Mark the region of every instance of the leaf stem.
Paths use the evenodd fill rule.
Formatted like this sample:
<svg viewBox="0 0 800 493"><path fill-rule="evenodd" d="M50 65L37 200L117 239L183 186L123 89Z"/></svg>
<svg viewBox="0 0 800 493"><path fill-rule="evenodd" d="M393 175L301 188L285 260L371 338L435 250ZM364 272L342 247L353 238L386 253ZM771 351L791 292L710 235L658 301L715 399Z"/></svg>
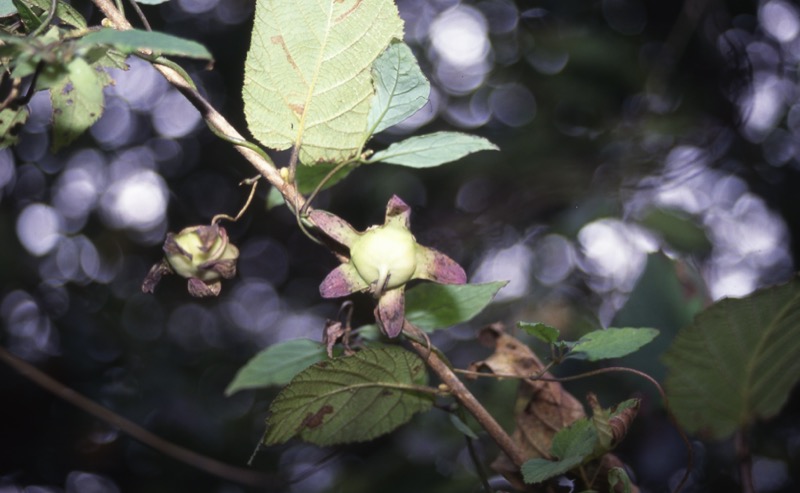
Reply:
<svg viewBox="0 0 800 493"><path fill-rule="evenodd" d="M224 479L246 485L263 487L276 485L276 480L271 476L255 471L229 465L172 443L152 433L131 421L98 404L57 381L25 361L13 355L0 345L0 360L37 385L47 391L129 435L139 441L181 462Z"/></svg>

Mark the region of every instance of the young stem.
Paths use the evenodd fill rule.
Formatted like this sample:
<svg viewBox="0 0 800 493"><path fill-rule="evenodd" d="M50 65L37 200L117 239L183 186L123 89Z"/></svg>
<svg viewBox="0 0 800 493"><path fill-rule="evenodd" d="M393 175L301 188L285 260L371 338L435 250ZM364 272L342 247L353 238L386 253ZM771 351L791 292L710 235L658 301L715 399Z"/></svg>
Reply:
<svg viewBox="0 0 800 493"><path fill-rule="evenodd" d="M742 493L755 493L752 475L752 457L750 453L747 437L747 428L743 427L737 431L734 438L737 458L739 466L741 489Z"/></svg>
<svg viewBox="0 0 800 493"><path fill-rule="evenodd" d="M494 418L466 387L452 370L438 354L429 347L413 340L410 340L412 346L447 387L451 393L477 421L517 467L521 466L526 459L515 443ZM406 320L405 324L409 326L409 331L413 332L420 331Z"/></svg>

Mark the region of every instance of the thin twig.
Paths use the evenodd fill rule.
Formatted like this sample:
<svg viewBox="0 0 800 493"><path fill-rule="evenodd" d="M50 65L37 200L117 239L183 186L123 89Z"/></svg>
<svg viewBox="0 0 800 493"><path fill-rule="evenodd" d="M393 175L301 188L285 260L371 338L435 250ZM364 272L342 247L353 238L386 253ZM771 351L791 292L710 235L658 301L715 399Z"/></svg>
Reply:
<svg viewBox="0 0 800 493"><path fill-rule="evenodd" d="M131 4L140 20L147 31L152 31L151 25L149 23L144 13L139 6L137 0L130 0L129 3Z"/></svg>
<svg viewBox="0 0 800 493"><path fill-rule="evenodd" d="M492 489L482 463L478 455L474 445L474 440L470 437L465 435L466 446L471 460L475 466L476 472L486 493L492 493Z"/></svg>
<svg viewBox="0 0 800 493"><path fill-rule="evenodd" d="M302 207L306 201L292 184L284 180L274 163L266 156L261 154L250 146L243 144L247 140L176 70L162 64L155 64L154 67L175 87L184 95L191 104L197 108L208 125L225 136L227 140L233 142L237 151L284 196L285 201ZM92 0L101 12L109 19L117 30L130 30L132 26L110 0Z"/></svg>
<svg viewBox="0 0 800 493"><path fill-rule="evenodd" d="M742 493L755 493L752 475L752 458L747 438L748 431L746 427L743 427L736 432L734 437L737 459L739 468L741 488Z"/></svg>
<svg viewBox="0 0 800 493"><path fill-rule="evenodd" d="M96 403L50 377L32 365L8 352L5 348L0 346L0 360L42 388L129 435L139 441L166 455L200 470L227 480L251 486L276 486L276 480L271 476L258 472L229 465L174 444L152 433L133 422Z"/></svg>

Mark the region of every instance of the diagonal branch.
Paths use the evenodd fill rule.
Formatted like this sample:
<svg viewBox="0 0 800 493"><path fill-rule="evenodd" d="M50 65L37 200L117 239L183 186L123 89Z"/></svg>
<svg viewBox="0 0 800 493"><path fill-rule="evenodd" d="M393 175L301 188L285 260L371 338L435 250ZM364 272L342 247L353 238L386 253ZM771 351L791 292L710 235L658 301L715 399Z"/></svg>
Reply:
<svg viewBox="0 0 800 493"><path fill-rule="evenodd" d="M450 392L478 422L517 467L521 466L526 459L518 447L506 432L486 409L475 397L447 364L430 345L426 345L409 338L411 345L448 388ZM421 331L405 319L405 329L407 333L417 333Z"/></svg>
<svg viewBox="0 0 800 493"><path fill-rule="evenodd" d="M27 362L13 355L0 345L0 360L13 368L22 375L44 389L65 400L69 403L119 429L139 441L157 450L166 455L206 472L231 481L252 486L274 486L278 483L274 477L266 474L229 465L169 442L145 429L133 422L100 405L60 383Z"/></svg>

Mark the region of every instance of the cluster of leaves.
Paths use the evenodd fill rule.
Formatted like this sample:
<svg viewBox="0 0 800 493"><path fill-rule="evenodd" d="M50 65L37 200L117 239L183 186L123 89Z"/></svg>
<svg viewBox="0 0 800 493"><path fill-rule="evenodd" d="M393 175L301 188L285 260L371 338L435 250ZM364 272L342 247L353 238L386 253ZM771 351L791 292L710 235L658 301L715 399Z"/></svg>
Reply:
<svg viewBox="0 0 800 493"><path fill-rule="evenodd" d="M403 24L393 0L366 2L348 0L339 2L305 3L257 2L251 46L246 59L243 95L248 127L257 140L267 147L278 150L293 148L300 166L295 177L301 193L311 193L328 173L335 172L324 186L331 186L346 176L349 171L362 164L384 163L421 168L434 167L482 150L497 150L496 146L484 138L457 132L440 132L410 137L375 153L365 147L372 136L402 122L427 104L430 87L411 50L403 41Z"/></svg>
<svg viewBox="0 0 800 493"><path fill-rule="evenodd" d="M20 130L29 116L27 103L36 91L49 90L53 111L53 130L52 149L55 151L71 143L101 117L104 107L103 88L113 83L106 68L128 69L125 60L128 55L149 53L148 58L157 62L160 55L182 56L208 60L212 58L207 49L201 44L162 33L133 30L123 32L108 28L90 28L82 15L63 0L57 1L55 12L50 12L51 2L47 0L15 0L0 3L0 66L2 72L4 90L0 104L0 148L16 144Z"/></svg>

